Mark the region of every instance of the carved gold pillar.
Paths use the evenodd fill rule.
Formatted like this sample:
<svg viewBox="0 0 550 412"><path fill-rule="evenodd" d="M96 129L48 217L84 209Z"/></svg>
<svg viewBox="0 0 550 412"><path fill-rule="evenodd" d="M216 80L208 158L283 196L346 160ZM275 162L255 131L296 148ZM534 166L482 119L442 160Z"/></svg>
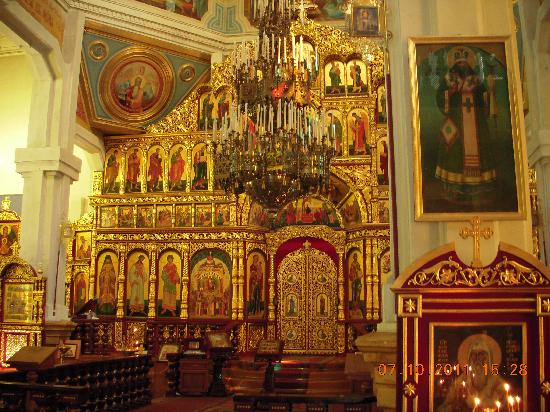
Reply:
<svg viewBox="0 0 550 412"><path fill-rule="evenodd" d="M182 266L181 291L181 308L180 319L188 319L188 297L189 271L189 243L183 243Z"/></svg>
<svg viewBox="0 0 550 412"><path fill-rule="evenodd" d="M143 148L142 147L143 154L140 177L141 191L141 193L147 193L147 162L148 148L147 147Z"/></svg>
<svg viewBox="0 0 550 412"><path fill-rule="evenodd" d="M275 267L274 262L275 252L270 251L269 256L270 265L270 269L268 281L268 291L269 295L268 312L268 321L275 321L275 307L274 303L275 295Z"/></svg>
<svg viewBox="0 0 550 412"><path fill-rule="evenodd" d="M126 249L127 249L126 244L121 244L118 249L119 253L119 265L118 280L117 303L117 308L116 317L120 318L124 316L124 297L125 277L125 273Z"/></svg>
<svg viewBox="0 0 550 412"><path fill-rule="evenodd" d="M372 319L373 307L372 282L372 275L373 271L372 267L373 257L373 253L372 239L366 239L366 253L365 266L366 282L365 286L366 290L366 317L367 321Z"/></svg>
<svg viewBox="0 0 550 412"><path fill-rule="evenodd" d="M126 158L125 154L121 154L121 160L120 165L121 171L119 172L120 180L119 193L124 195L125 191L125 187L126 169Z"/></svg>
<svg viewBox="0 0 550 412"><path fill-rule="evenodd" d="M240 242L238 249L239 270L238 273L238 288L239 292L238 299L238 319L243 319L244 309L244 269L245 265L244 260L244 244Z"/></svg>
<svg viewBox="0 0 550 412"><path fill-rule="evenodd" d="M191 169L193 168L192 155L192 145L188 145L190 146L186 146L187 150L187 161L185 169L186 177L186 190L188 193L191 189ZM193 217L194 213L192 213Z"/></svg>
<svg viewBox="0 0 550 412"><path fill-rule="evenodd" d="M344 251L338 251L338 296L339 300L338 305L338 320L345 320L344 303Z"/></svg>
<svg viewBox="0 0 550 412"><path fill-rule="evenodd" d="M231 271L232 287L232 306L231 310L232 314L232 319L237 319L238 309L238 244L235 242L233 242L232 249L232 267Z"/></svg>
<svg viewBox="0 0 550 412"><path fill-rule="evenodd" d="M169 158L169 148L167 149L165 148L165 155L162 162L163 164L162 174L163 178L163 191L166 192L169 190L168 179L168 174L170 165Z"/></svg>
<svg viewBox="0 0 550 412"><path fill-rule="evenodd" d="M156 292L157 268L157 248L155 244L153 244L150 255L150 262L151 262L150 266L149 287L149 293L148 316L150 318L155 318L156 304L155 306L156 298L155 300Z"/></svg>
<svg viewBox="0 0 550 412"><path fill-rule="evenodd" d="M88 300L95 298L96 294L95 295L96 272L97 249L96 234L96 230L92 230L91 237L91 257L89 273L89 279ZM97 222L98 209L96 206L95 211L94 222Z"/></svg>
<svg viewBox="0 0 550 412"><path fill-rule="evenodd" d="M210 140L207 144L207 150L208 156L207 160L208 168L208 188L209 192L214 190L214 174L213 157L214 159L213 152L213 146Z"/></svg>
<svg viewBox="0 0 550 412"><path fill-rule="evenodd" d="M372 252L372 269L371 273L370 280L372 287L372 315L374 320L378 320L380 312L379 297L379 281L378 258L380 254L380 250L379 245L378 238L371 239L373 243Z"/></svg>

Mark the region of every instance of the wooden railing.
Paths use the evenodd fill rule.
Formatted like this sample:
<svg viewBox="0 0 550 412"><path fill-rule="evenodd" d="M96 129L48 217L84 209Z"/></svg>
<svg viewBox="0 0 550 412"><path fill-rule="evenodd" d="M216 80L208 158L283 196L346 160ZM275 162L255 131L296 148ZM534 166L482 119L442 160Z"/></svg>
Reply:
<svg viewBox="0 0 550 412"><path fill-rule="evenodd" d="M106 358L84 356L81 360L37 371L33 378L34 382L25 381L25 374L17 372L0 373L0 411L31 410L34 404L43 405L45 409L36 410L54 411L62 410L87 412L98 411L125 411L137 408L150 403L152 398L149 371L151 364L150 356L146 355L136 356L117 356Z"/></svg>

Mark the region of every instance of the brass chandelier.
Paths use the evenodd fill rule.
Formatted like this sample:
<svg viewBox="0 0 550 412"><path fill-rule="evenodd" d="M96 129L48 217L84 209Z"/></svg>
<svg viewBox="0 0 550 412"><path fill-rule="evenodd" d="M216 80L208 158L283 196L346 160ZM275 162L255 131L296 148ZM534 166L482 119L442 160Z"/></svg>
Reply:
<svg viewBox="0 0 550 412"><path fill-rule="evenodd" d="M253 13L255 22L259 29L258 37L255 41L238 45L231 56L233 68L232 75L237 96L219 126L214 119L214 166L217 186L231 193L238 194L245 192L272 213L288 202L308 193L327 193L330 179L330 161L335 152L333 139L329 139L324 110L314 105L311 97L311 82L319 73L319 57L316 49L305 48L302 36L296 37L291 33L291 24L297 18L305 19L306 10L303 1L299 4L294 0L253 0Z"/></svg>

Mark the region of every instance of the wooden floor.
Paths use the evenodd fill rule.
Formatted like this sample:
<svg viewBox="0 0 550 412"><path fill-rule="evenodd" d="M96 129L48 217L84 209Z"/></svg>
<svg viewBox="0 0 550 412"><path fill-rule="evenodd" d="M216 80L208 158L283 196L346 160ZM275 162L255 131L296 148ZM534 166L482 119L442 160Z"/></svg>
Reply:
<svg viewBox="0 0 550 412"><path fill-rule="evenodd" d="M151 405L136 410L136 412L233 412L233 402L231 397L225 398L199 397L178 397L176 398L163 398L155 399ZM305 405L298 405L293 406L293 412L301 412L305 411ZM332 412L339 412L343 411L343 406L330 406L329 411Z"/></svg>

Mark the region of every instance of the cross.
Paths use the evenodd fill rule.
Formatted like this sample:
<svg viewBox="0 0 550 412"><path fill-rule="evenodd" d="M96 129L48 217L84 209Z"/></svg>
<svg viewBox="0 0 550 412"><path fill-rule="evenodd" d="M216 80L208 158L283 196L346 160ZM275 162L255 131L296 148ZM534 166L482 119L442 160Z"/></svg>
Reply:
<svg viewBox="0 0 550 412"><path fill-rule="evenodd" d="M306 240L303 245L304 248L306 249L310 249L311 245L311 243L307 240Z"/></svg>
<svg viewBox="0 0 550 412"><path fill-rule="evenodd" d="M9 196L5 196L2 201L2 210L10 210L11 205L11 201Z"/></svg>
<svg viewBox="0 0 550 412"><path fill-rule="evenodd" d="M492 229L488 227L481 229L481 221L479 216L475 216L470 222L472 229L465 227L462 228L459 233L463 239L467 239L468 237L472 237L474 241L473 244L473 260L471 264L472 267L477 268L482 267L480 256L480 240L482 236L485 239L489 239L493 234Z"/></svg>

